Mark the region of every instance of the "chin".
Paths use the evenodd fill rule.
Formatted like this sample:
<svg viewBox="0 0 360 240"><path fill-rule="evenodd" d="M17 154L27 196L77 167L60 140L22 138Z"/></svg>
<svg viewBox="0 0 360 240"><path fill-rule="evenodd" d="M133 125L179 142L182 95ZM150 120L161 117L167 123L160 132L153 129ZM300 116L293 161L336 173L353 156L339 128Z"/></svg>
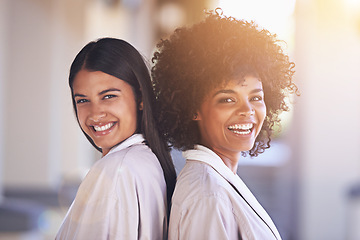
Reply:
<svg viewBox="0 0 360 240"><path fill-rule="evenodd" d="M248 146L244 147L244 146L240 149L243 149L239 151L244 152L250 151L254 146L254 142L253 144L249 144Z"/></svg>

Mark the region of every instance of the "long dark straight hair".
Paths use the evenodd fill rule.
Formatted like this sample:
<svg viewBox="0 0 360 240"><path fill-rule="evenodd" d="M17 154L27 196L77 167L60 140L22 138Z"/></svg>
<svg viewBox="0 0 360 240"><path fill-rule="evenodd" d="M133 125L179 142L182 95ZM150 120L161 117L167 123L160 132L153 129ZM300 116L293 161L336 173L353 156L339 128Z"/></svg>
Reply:
<svg viewBox="0 0 360 240"><path fill-rule="evenodd" d="M78 53L73 62L70 69L69 80L69 85L71 89L73 106L77 118L77 113L76 104L74 99L73 84L75 78L78 72L83 69L90 71L100 71L120 79L126 82L132 86L136 99L137 103L143 102L143 111L138 111L137 120L137 132L143 134L147 144L157 157L162 167L167 187L168 214L170 209L172 193L173 193L176 181L176 172L171 157L169 148L166 142L161 138L154 118L153 111L155 100L152 84L148 69L141 54L130 44L123 40L112 38L103 38L89 43ZM83 131L85 135L90 142L97 150L102 151L87 134Z"/></svg>

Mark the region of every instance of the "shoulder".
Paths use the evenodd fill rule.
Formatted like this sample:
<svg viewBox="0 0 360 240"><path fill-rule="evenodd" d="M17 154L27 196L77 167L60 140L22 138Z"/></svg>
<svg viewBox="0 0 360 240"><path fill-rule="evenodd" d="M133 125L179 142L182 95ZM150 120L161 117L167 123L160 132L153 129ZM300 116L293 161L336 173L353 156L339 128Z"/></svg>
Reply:
<svg viewBox="0 0 360 240"><path fill-rule="evenodd" d="M119 172L120 170L123 174L121 175L127 175L135 179L142 179L153 176L163 175L161 166L156 156L149 147L145 144L136 144L127 148L114 152L100 160L102 161L103 169L107 169L112 172L115 168Z"/></svg>
<svg viewBox="0 0 360 240"><path fill-rule="evenodd" d="M156 175L161 174L162 176L162 169L159 161L156 155L152 151L146 144L137 144L139 145L134 145L127 149L126 154L124 154L123 159L122 168L127 170L135 174L143 177L154 174Z"/></svg>
<svg viewBox="0 0 360 240"><path fill-rule="evenodd" d="M186 165L179 176L179 180L176 185L172 201L169 230L169 239L226 239L227 234L225 229L236 224L232 203L222 182L221 176L208 165L200 162L193 162L193 164L186 163ZM203 228L211 230L204 232ZM192 223L196 222L196 226Z"/></svg>
<svg viewBox="0 0 360 240"><path fill-rule="evenodd" d="M97 165L102 168L109 169L120 168L118 167L129 169L127 170L135 171L145 165L151 166L159 164L156 156L147 145L143 144L136 144L131 146L112 153L99 160L96 164Z"/></svg>
<svg viewBox="0 0 360 240"><path fill-rule="evenodd" d="M103 181L111 182L112 184L116 184L117 181L122 181L122 179L126 178L128 182L135 182L145 178L149 178L155 176L161 178L162 174L162 170L159 162L156 156L147 145L143 144L136 144L129 147L109 154L97 161L92 167L89 172L84 181L89 181L93 184L99 184Z"/></svg>
<svg viewBox="0 0 360 240"><path fill-rule="evenodd" d="M209 204L217 204L223 202L231 206L229 197L229 193L231 186L218 172L209 165L202 162L196 161L187 161L185 166L179 175L175 189L173 197L173 204L186 207L198 202L200 203L205 201Z"/></svg>
<svg viewBox="0 0 360 240"><path fill-rule="evenodd" d="M95 198L102 198L105 196L118 196L134 194L140 189L149 188L152 184L154 188L158 188L165 189L165 182L163 172L159 162L148 146L144 144L136 144L124 149L112 153L97 161L93 166L81 184L79 191L87 196L91 195Z"/></svg>

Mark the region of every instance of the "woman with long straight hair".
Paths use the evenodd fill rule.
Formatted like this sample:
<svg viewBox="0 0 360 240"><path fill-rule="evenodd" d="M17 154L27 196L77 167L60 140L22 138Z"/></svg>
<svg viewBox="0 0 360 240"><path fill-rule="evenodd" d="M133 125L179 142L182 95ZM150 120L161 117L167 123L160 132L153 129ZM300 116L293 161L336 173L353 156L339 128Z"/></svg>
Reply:
<svg viewBox="0 0 360 240"><path fill-rule="evenodd" d="M77 54L70 68L69 83L75 112L80 128L93 146L102 153L102 158L93 165L79 187L77 194L67 214L55 239L161 239L166 238L167 224L170 202L176 179L176 175L167 144L163 140L158 133L153 114L153 106L155 99L148 69L141 55L135 48L125 41L112 38L104 38L89 43Z"/></svg>

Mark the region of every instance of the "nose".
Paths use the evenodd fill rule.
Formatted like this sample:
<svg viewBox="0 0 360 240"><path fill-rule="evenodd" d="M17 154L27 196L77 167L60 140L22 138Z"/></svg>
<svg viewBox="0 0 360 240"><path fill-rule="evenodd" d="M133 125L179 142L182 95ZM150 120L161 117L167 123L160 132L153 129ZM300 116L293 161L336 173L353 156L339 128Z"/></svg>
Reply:
<svg viewBox="0 0 360 240"><path fill-rule="evenodd" d="M254 115L255 111L252 106L250 102L246 101L244 101L240 103L239 104L237 112L239 115L247 117Z"/></svg>
<svg viewBox="0 0 360 240"><path fill-rule="evenodd" d="M99 122L104 118L106 117L106 113L102 108L97 105L93 104L90 110L91 111L89 116L89 120L93 121L94 122Z"/></svg>

